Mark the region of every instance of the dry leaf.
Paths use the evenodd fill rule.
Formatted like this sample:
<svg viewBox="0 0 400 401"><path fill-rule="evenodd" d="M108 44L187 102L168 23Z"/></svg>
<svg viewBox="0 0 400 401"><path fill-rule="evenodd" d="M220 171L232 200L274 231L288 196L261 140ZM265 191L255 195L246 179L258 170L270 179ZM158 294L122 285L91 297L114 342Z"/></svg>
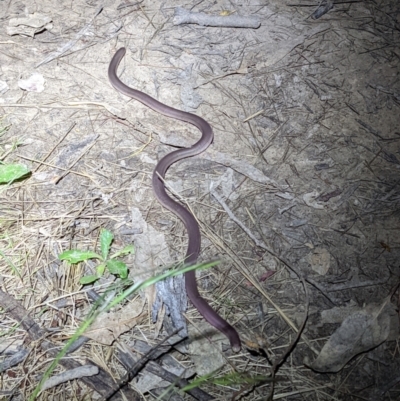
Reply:
<svg viewBox="0 0 400 401"><path fill-rule="evenodd" d="M145 303L145 300L138 297L136 299L120 310L116 312L101 314L90 327L88 331L84 335L102 344L110 345L123 333L129 330L137 324L142 316Z"/></svg>
<svg viewBox="0 0 400 401"><path fill-rule="evenodd" d="M345 318L341 325L332 335L324 346L317 358L311 363L304 363L317 372L337 372L341 370L347 362L360 353L368 351L384 342L388 337L390 330L391 316L393 308L388 299L381 305L371 304L367 306L362 310L357 311Z"/></svg>
<svg viewBox="0 0 400 401"><path fill-rule="evenodd" d="M7 28L7 34L11 36L14 35L18 35L34 37L36 33L41 32L46 29L52 29L52 18L46 15L38 13L34 13L20 18L11 18L9 21L9 25Z"/></svg>
<svg viewBox="0 0 400 401"><path fill-rule="evenodd" d="M312 269L316 272L321 275L326 275L329 270L330 266L330 255L329 251L325 248L323 248L317 247L312 254L310 254L308 258Z"/></svg>

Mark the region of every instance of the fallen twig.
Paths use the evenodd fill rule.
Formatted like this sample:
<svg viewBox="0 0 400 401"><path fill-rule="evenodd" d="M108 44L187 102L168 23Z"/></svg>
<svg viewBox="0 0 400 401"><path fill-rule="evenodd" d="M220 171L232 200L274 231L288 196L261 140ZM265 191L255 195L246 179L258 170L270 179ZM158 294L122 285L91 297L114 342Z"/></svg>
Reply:
<svg viewBox="0 0 400 401"><path fill-rule="evenodd" d="M30 317L28 312L21 304L8 294L0 290L0 306L4 309L4 313L7 313L20 324L27 333L31 341L41 341L41 349L47 352L48 356L54 358L58 354L58 349L52 342L44 339L48 333L44 330ZM110 375L102 369L98 367L99 371L97 375L93 376L84 376L80 379L88 386L100 394L106 394L112 392L115 387L114 381ZM59 364L68 369L73 369L81 367L82 365L70 357L59 360ZM126 388L124 395L128 400L140 400L140 396L132 389ZM123 399L122 395L116 394L114 401ZM93 362L87 361L87 363L97 367Z"/></svg>
<svg viewBox="0 0 400 401"><path fill-rule="evenodd" d="M209 15L209 14L193 12L188 11L180 7L175 8L175 12L173 20L173 25L190 24L196 24L204 26L226 27L245 28L251 28L255 29L259 28L261 24L259 19L257 17L232 15L224 16Z"/></svg>
<svg viewBox="0 0 400 401"><path fill-rule="evenodd" d="M41 392L45 390L49 389L58 385L65 382L76 379L89 376L97 375L100 369L96 366L90 365L85 365L69 370L65 371L59 374L53 376L46 380L42 387Z"/></svg>

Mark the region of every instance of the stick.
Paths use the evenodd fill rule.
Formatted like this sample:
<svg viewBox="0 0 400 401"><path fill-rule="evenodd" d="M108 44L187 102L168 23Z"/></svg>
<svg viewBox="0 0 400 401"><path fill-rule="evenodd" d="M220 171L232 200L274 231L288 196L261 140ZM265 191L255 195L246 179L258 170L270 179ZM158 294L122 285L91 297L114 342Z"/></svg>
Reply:
<svg viewBox="0 0 400 401"><path fill-rule="evenodd" d="M257 17L232 15L226 16L218 16L201 13L191 12L184 9L180 7L176 7L174 15L173 22L174 25L189 24L196 24L204 26L224 27L247 28L251 28L255 29L259 28L261 24L259 19Z"/></svg>

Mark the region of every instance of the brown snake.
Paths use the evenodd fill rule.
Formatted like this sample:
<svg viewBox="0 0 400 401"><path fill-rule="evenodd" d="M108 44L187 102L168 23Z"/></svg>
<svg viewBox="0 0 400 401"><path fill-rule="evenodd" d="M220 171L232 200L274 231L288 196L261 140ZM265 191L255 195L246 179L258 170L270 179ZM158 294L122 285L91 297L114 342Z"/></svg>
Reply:
<svg viewBox="0 0 400 401"><path fill-rule="evenodd" d="M189 148L183 148L172 152L168 154L159 161L153 173L152 180L153 191L159 202L182 220L188 233L188 247L184 262L188 265L192 265L196 263L200 250L201 235L198 223L192 214L185 207L168 197L164 183L164 179L166 172L171 165L179 160L199 154L206 150L213 141L213 132L211 126L203 119L193 114L175 109L162 103L142 92L131 88L124 84L117 76L117 69L119 64L126 52L126 48L120 48L115 54L110 63L108 71L108 76L111 83L116 90L127 96L139 101L160 114L192 124L200 130L202 135L199 141ZM194 270L185 273L185 282L187 295L193 304L205 319L212 325L224 334L229 339L232 350L238 352L241 348L241 343L237 331L218 314L199 294Z"/></svg>

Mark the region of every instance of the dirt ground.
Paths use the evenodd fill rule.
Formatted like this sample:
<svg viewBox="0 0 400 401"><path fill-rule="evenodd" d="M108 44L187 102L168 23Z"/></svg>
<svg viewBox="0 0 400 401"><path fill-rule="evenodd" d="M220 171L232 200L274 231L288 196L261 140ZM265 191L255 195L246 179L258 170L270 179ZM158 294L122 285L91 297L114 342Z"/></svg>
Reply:
<svg viewBox="0 0 400 401"><path fill-rule="evenodd" d="M7 164L22 163L32 171L29 176L0 188L0 400L162 400L400 400L399 320L400 192L400 4L396 1L337 2L327 13L315 19L318 1L213 1L183 4L176 1L20 1L0 0L0 161ZM111 254L133 244L136 252L118 257L129 267L129 279L136 283L163 271L185 256L188 235L179 219L159 205L152 192L151 176L158 159L177 148L189 146L200 137L195 127L167 118L117 92L108 82L107 69L112 57L121 46L128 50L117 72L125 83L169 105L204 117L214 129L214 142L205 153L178 163L168 170L166 183L172 194L187 205L199 221L202 234L201 262L220 261L217 266L196 272L201 294L241 335L242 351L233 353L226 338L209 325L186 300L180 277L146 288L101 314L50 374L48 369L65 344L101 303L115 299L128 284L107 270L94 284L80 285L80 278L96 272L97 259L70 265L58 256L71 248L100 253L102 228L114 233ZM262 24L256 29L177 23L176 8L223 18L248 16ZM175 331L181 326L188 337L181 343ZM185 393L177 389L194 382L194 388ZM46 385L36 397L39 383Z"/></svg>

